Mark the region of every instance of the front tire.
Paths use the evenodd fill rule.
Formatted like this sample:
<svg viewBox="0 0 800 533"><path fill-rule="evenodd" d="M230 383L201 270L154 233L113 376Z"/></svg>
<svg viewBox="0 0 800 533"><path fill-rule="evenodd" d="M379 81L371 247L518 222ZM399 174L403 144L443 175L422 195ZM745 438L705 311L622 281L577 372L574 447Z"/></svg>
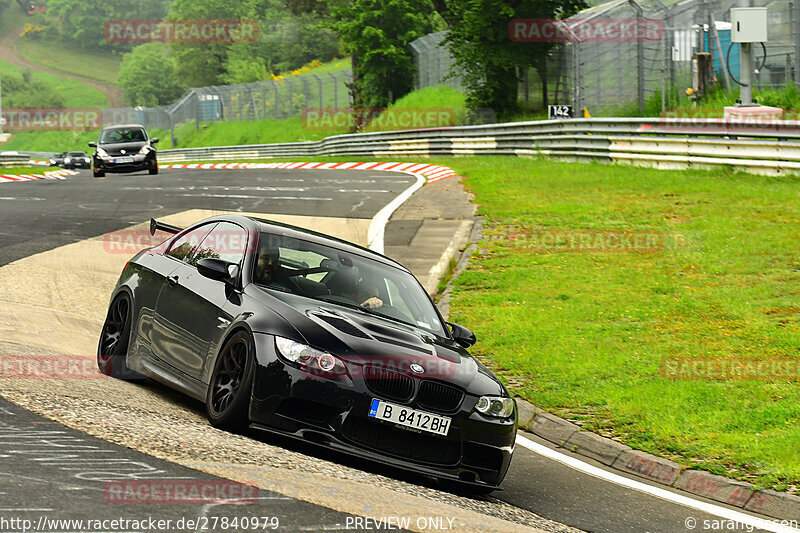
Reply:
<svg viewBox="0 0 800 533"><path fill-rule="evenodd" d="M101 170L95 169L93 169L93 176L96 178L100 178L105 177L105 172Z"/></svg>
<svg viewBox="0 0 800 533"><path fill-rule="evenodd" d="M150 168L149 169L149 174L152 175L157 175L159 172L158 164L156 160L154 160Z"/></svg>
<svg viewBox="0 0 800 533"><path fill-rule="evenodd" d="M130 337L132 318L132 307L129 297L125 294L120 294L110 305L105 323L101 332L97 356L97 362L100 372L106 375L120 379L142 379L140 375L128 369L125 361Z"/></svg>
<svg viewBox="0 0 800 533"><path fill-rule="evenodd" d="M216 361L215 368L210 381L207 394L206 405L207 416L210 423L216 427L233 431L240 431L247 428L249 424L249 411L252 383L254 373L255 359L254 342L250 334L244 331L239 331L226 341Z"/></svg>

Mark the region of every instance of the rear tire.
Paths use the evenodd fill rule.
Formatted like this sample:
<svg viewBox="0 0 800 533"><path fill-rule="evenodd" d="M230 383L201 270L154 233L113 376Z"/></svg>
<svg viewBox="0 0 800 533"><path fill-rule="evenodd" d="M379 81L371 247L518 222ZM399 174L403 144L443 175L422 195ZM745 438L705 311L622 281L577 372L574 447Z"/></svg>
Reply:
<svg viewBox="0 0 800 533"><path fill-rule="evenodd" d="M255 362L254 342L249 332L241 331L235 334L226 341L217 358L214 371L209 384L206 402L206 408L208 420L213 426L231 431L241 431L247 428L249 424L249 409Z"/></svg>
<svg viewBox="0 0 800 533"><path fill-rule="evenodd" d="M137 379L142 379L142 376L128 368L125 361L131 332L132 314L132 307L131 302L127 294L120 294L110 305L105 323L101 332L97 355L97 362L100 372L108 376L126 380Z"/></svg>

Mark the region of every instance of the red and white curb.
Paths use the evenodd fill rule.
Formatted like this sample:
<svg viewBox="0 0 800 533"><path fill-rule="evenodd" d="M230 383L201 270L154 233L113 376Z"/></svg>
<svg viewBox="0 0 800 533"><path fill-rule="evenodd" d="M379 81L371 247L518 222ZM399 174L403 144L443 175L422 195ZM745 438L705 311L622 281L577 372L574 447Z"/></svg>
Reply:
<svg viewBox="0 0 800 533"><path fill-rule="evenodd" d="M411 163L385 162L344 162L340 163L304 162L285 162L283 163L216 163L194 164L160 164L158 168L191 169L313 169L326 170L331 169L354 170L373 170L407 172L421 175L425 177L428 184L451 177L458 176L456 172L448 167L438 165Z"/></svg>
<svg viewBox="0 0 800 533"><path fill-rule="evenodd" d="M44 174L0 174L0 183L14 182L19 181L52 180L61 180L65 179L65 176L74 175L78 173L70 170L59 170L57 171L52 171L44 172Z"/></svg>

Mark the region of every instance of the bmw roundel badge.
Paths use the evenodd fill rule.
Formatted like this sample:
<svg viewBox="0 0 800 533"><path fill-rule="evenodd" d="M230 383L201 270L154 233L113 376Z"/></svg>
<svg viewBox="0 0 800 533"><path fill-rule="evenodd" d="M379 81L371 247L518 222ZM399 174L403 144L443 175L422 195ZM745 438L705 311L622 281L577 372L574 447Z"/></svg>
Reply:
<svg viewBox="0 0 800 533"><path fill-rule="evenodd" d="M416 363L412 363L410 366L411 371L418 374L423 374L424 370L422 366Z"/></svg>

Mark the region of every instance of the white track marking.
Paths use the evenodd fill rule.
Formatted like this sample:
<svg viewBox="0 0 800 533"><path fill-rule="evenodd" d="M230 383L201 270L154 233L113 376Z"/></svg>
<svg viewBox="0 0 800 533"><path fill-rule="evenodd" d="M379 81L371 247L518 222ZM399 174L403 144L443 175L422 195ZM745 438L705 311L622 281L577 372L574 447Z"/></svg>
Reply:
<svg viewBox="0 0 800 533"><path fill-rule="evenodd" d="M642 492L658 498L745 525L772 532L781 533L799 533L799 529L780 524L780 520L772 521L729 509L721 506L701 501L613 473L557 451L517 434L516 443L546 458L557 461L579 471L618 485Z"/></svg>
<svg viewBox="0 0 800 533"><path fill-rule="evenodd" d="M385 227L394 211L401 205L426 183L426 178L420 174L416 174L411 172L406 172L416 178L416 182L401 193L379 211L371 220L368 230L368 248L374 251L383 254L384 250L384 241Z"/></svg>

